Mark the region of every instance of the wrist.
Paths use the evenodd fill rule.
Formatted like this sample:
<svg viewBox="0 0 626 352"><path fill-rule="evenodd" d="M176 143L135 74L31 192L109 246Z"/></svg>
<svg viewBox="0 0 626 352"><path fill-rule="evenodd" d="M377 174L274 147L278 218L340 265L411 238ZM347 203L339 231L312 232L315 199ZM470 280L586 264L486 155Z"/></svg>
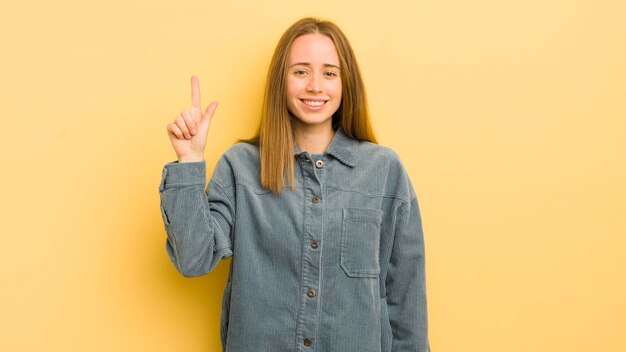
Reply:
<svg viewBox="0 0 626 352"><path fill-rule="evenodd" d="M178 158L178 162L180 163L191 162L195 162L204 161L204 157L201 155L185 155L187 156L182 156Z"/></svg>

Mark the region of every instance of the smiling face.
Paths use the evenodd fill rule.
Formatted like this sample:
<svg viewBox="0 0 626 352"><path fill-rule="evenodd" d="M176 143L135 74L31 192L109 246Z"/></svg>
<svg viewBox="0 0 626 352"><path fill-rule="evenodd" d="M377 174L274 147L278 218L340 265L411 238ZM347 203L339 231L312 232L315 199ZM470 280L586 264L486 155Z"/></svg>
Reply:
<svg viewBox="0 0 626 352"><path fill-rule="evenodd" d="M322 127L332 128L332 116L338 109L341 103L342 89L339 60L336 48L332 40L327 36L317 33L301 35L293 41L290 51L287 75L287 104L289 111L297 118L293 120L296 128L316 125Z"/></svg>

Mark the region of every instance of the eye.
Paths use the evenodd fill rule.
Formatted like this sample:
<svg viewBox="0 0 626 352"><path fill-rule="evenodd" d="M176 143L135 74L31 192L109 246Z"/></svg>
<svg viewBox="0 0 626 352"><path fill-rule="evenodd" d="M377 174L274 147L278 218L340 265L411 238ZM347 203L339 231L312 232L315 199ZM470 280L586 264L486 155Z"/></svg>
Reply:
<svg viewBox="0 0 626 352"><path fill-rule="evenodd" d="M328 71L324 73L325 76L330 77L336 77L337 75L336 73L331 71Z"/></svg>
<svg viewBox="0 0 626 352"><path fill-rule="evenodd" d="M306 73L306 71L302 69L300 69L295 71L294 70L294 74L299 76L300 75L305 75Z"/></svg>

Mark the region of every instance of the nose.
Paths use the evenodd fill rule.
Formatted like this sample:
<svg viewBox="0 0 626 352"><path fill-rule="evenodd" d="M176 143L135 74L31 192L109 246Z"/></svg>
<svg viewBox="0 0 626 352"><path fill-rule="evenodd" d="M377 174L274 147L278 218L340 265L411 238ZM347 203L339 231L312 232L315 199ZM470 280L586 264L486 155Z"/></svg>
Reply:
<svg viewBox="0 0 626 352"><path fill-rule="evenodd" d="M307 90L313 92L321 92L321 90L319 78L317 74L311 74L307 84Z"/></svg>

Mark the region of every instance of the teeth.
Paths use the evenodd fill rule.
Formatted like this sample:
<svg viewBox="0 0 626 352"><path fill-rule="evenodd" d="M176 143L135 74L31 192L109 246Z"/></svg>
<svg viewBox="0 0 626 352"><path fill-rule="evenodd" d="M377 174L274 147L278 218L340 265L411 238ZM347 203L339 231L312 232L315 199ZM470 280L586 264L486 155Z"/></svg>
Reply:
<svg viewBox="0 0 626 352"><path fill-rule="evenodd" d="M315 101L303 100L304 103L311 106L320 106L324 104L324 101Z"/></svg>

